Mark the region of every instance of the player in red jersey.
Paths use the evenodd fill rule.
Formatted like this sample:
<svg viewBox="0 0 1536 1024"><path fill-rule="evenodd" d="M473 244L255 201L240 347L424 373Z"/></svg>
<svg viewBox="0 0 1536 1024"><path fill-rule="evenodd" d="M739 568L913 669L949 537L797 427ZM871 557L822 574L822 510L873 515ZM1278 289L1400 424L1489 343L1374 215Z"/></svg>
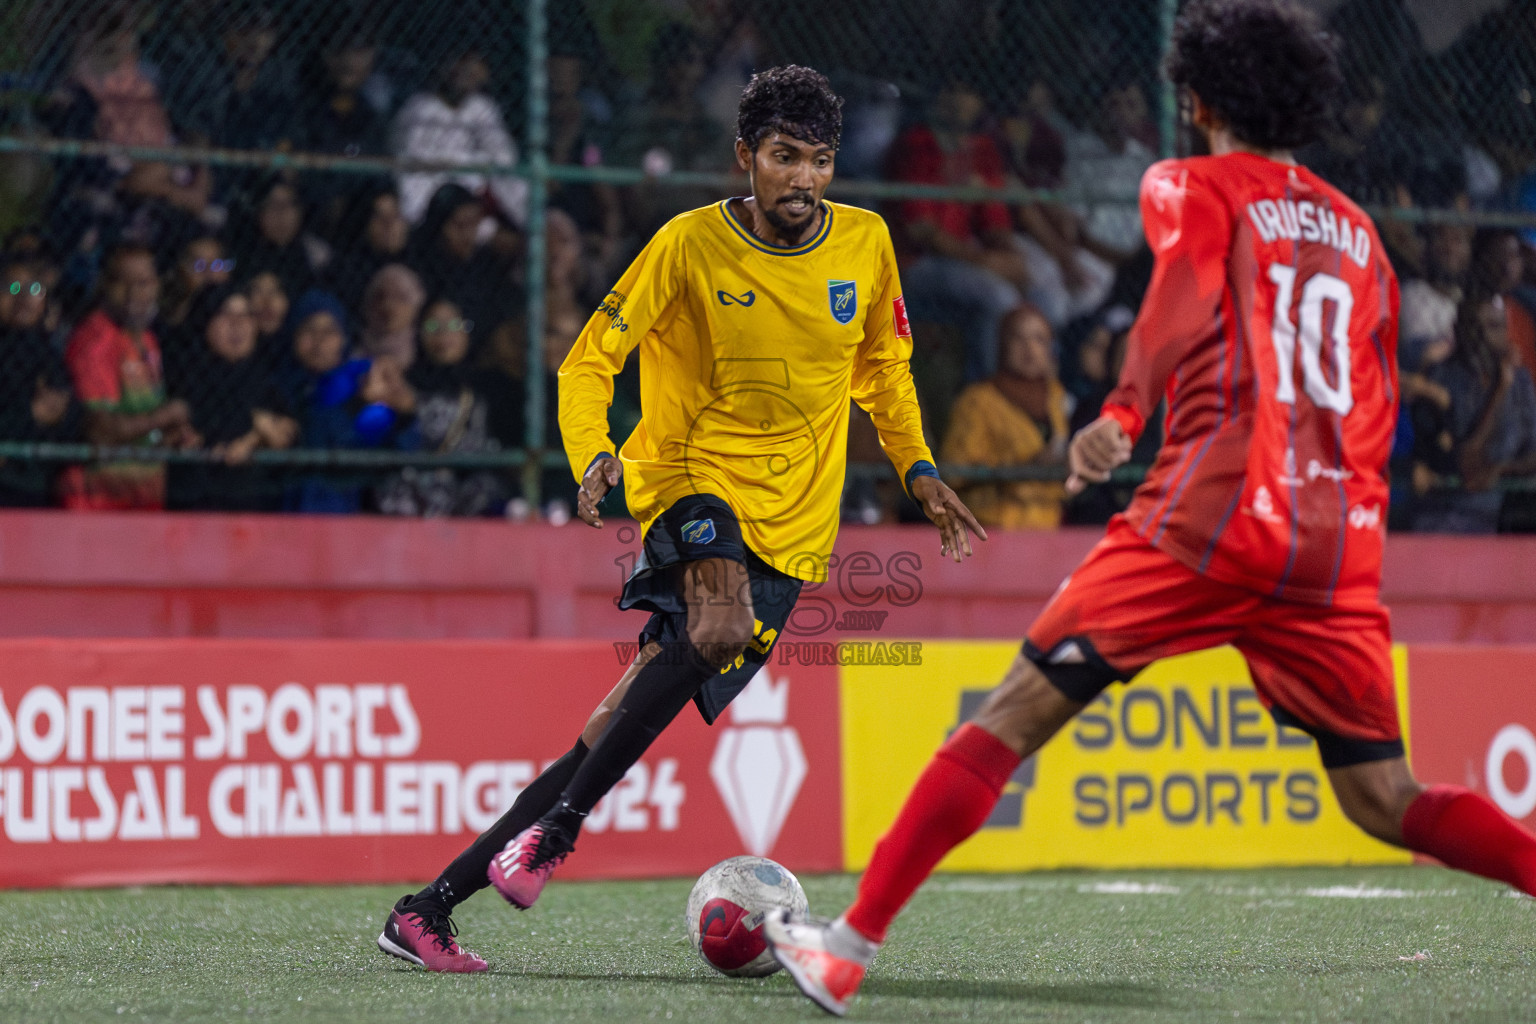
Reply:
<svg viewBox="0 0 1536 1024"><path fill-rule="evenodd" d="M1178 20L1165 71L1188 98L1191 120L1209 142L1211 156L1158 163L1143 178L1141 210L1156 266L1119 381L1098 418L1072 441L1070 491L1104 479L1123 462L1159 399L1168 399L1167 440L1133 502L1033 624L1019 656L972 721L953 734L921 775L895 823L876 848L852 908L830 925L771 917L765 930L780 961L806 994L834 1015L844 1013L891 922L943 856L982 826L1015 768L1113 682L1127 682L1153 660L1228 643L1245 655L1258 693L1277 719L1312 733L1341 808L1361 829L1378 838L1536 894L1536 838L1467 788L1416 783L1404 757L1389 654L1388 616L1378 599L1388 492L1384 478L1395 418L1397 285L1373 225L1353 203L1290 156L1320 129L1340 76L1332 43L1308 11L1286 0L1194 0Z"/></svg>

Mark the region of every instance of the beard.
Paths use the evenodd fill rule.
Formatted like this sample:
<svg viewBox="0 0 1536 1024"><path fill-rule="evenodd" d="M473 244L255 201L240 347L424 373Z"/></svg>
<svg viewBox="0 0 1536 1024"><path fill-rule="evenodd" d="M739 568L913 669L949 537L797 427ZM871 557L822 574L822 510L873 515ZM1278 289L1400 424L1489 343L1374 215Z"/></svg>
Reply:
<svg viewBox="0 0 1536 1024"><path fill-rule="evenodd" d="M762 209L765 220L782 236L787 237L804 227L815 215L817 207L812 196L804 192L790 194L771 206L765 204ZM791 199L803 199L810 203L806 214L797 220L792 220L781 212L780 206Z"/></svg>

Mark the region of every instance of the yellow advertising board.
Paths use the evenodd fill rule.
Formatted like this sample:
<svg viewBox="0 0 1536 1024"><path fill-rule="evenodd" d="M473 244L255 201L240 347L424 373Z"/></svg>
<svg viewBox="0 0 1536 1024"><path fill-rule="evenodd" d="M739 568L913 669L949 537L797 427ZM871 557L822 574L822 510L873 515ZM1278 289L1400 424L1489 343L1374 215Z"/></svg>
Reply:
<svg viewBox="0 0 1536 1024"><path fill-rule="evenodd" d="M1074 867L1207 867L1408 863L1411 855L1368 837L1346 819L1336 803L1310 736L1277 726L1258 700L1242 658L1230 647L1157 662L1128 686L1112 686L1015 773L986 827L946 858L940 870L979 871ZM923 642L920 665L843 667L841 679L845 859L848 870L862 870L918 775L947 736L972 714L1018 652L1018 643ZM1393 649L1400 707L1406 709L1407 649Z"/></svg>

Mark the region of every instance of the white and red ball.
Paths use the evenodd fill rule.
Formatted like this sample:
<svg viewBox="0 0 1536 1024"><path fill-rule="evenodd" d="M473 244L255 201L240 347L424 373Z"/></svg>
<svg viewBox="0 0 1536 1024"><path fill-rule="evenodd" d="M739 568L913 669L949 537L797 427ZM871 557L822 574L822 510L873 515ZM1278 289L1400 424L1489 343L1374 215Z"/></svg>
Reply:
<svg viewBox="0 0 1536 1024"><path fill-rule="evenodd" d="M737 856L718 863L701 875L689 896L686 913L690 942L703 961L724 975L735 977L762 977L780 969L767 947L762 928L767 912L781 907L803 917L808 909L807 897L795 876L776 862L759 856Z"/></svg>

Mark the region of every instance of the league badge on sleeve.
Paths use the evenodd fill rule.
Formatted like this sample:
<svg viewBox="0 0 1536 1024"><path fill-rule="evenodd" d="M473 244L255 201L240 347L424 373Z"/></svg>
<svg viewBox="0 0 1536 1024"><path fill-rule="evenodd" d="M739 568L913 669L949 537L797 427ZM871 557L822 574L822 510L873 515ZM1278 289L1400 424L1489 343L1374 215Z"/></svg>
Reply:
<svg viewBox="0 0 1536 1024"><path fill-rule="evenodd" d="M829 303L832 316L838 323L846 325L851 322L857 311L856 281L828 280Z"/></svg>
<svg viewBox="0 0 1536 1024"><path fill-rule="evenodd" d="M903 295L898 295L893 301L893 319L896 337L907 338L912 337L912 332Z"/></svg>

